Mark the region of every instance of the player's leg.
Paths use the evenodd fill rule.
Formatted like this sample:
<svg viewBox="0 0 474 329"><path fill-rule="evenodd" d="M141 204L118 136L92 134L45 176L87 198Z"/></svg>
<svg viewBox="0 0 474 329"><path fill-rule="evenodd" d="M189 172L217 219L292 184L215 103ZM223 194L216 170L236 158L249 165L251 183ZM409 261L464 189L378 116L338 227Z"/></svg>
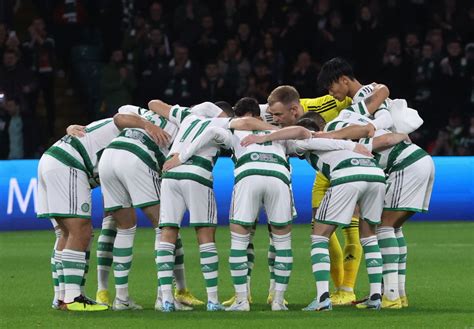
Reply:
<svg viewBox="0 0 474 329"><path fill-rule="evenodd" d="M292 206L293 202L289 186L279 179L272 177L261 177L265 190L263 202L271 229L271 233L276 255L274 268L275 278L275 294L271 306L273 311L279 311L288 310L285 304L284 295L286 291L293 265L293 257L291 245Z"/></svg>
<svg viewBox="0 0 474 329"><path fill-rule="evenodd" d="M84 274L84 276L81 283L81 294L84 296L86 296L86 287L85 289L86 282L86 278L89 271L90 256L90 252L94 239L94 234L93 231L88 245L85 251L86 253L86 264Z"/></svg>
<svg viewBox="0 0 474 329"><path fill-rule="evenodd" d="M96 301L100 303L110 304L110 300L108 288L109 275L113 261L113 247L117 231L116 225L111 214L106 212L102 222L101 230L99 235L96 254L97 256L97 276L98 286L96 296Z"/></svg>
<svg viewBox="0 0 474 329"><path fill-rule="evenodd" d="M136 216L135 209L131 208L122 208L113 212L113 216L116 223L117 233L114 243L113 250L113 262L115 286L116 293L113 305L113 309L117 311L142 309L142 307L134 302L130 297L128 288L129 276L132 264L133 256L133 248L136 231Z"/></svg>
<svg viewBox="0 0 474 329"><path fill-rule="evenodd" d="M186 298L191 302L195 299L186 288L186 284L184 272L184 254L180 237L178 233L178 238L176 242L175 255L174 277L176 286L179 287L184 287L182 291L185 298ZM154 204L142 208L142 210L150 221L155 232L155 241L154 245L155 263L157 263L157 256L159 244L161 240L161 230L158 226L159 221L160 205L158 204ZM161 290L158 281L157 290L157 298L155 302L155 309L160 310L162 309L162 301ZM192 310L192 308L181 304L180 295L176 296L175 292L175 308L178 310Z"/></svg>
<svg viewBox="0 0 474 329"><path fill-rule="evenodd" d="M58 274L56 267L55 255L57 251L58 247L63 235L61 230L57 223L54 219L50 219L53 226L56 238L50 260L52 279L53 283L54 295L52 304L52 308L59 309L59 298L60 290Z"/></svg>
<svg viewBox="0 0 474 329"><path fill-rule="evenodd" d="M339 296L338 290L342 286L344 278L344 258L343 251L339 242L337 235L333 234L330 238L329 243L329 252L331 261L330 272L334 284L335 290L331 297L333 299L338 300ZM315 218L316 212L320 205L330 184L329 180L321 173L319 171L316 175L312 190L312 218Z"/></svg>
<svg viewBox="0 0 474 329"><path fill-rule="evenodd" d="M224 310L224 306L218 302L218 272L219 262L217 250L215 242L215 232L217 224L217 210L214 193L213 189L193 181L185 181L183 191L186 201L189 206L190 220L190 226L195 227L199 245L201 271L205 280L207 296L208 301L207 306L207 311L215 311Z"/></svg>
<svg viewBox="0 0 474 329"><path fill-rule="evenodd" d="M160 240L156 249L156 260L159 284L161 288L162 300L162 306L160 310L164 312L168 312L175 311L173 291L172 291L175 261L176 242L177 242L180 224L186 208L186 204L182 194L180 181L171 179L163 179L161 185L161 189L160 219L159 226L161 230Z"/></svg>
<svg viewBox="0 0 474 329"><path fill-rule="evenodd" d="M229 264L233 283L235 292L235 298L231 305L225 311L250 311L250 306L248 300L248 288L247 284L248 264L247 249L250 239L250 223L244 223L230 222L231 240L231 249L229 259Z"/></svg>
<svg viewBox="0 0 474 329"><path fill-rule="evenodd" d="M355 300L354 289L362 255L362 247L360 243L359 230L359 215L358 212L353 215L350 225L342 229L345 240L344 249L344 279L341 287L340 288L340 295L342 304L347 304Z"/></svg>
<svg viewBox="0 0 474 329"><path fill-rule="evenodd" d="M317 293L316 298L303 310L314 311L322 311L332 309L332 305L329 295L329 278L330 268L329 239L338 225L343 226L349 225L353 211L356 205L358 190L350 183L330 187L327 191L315 215L315 221L311 238L312 242L311 257L313 272L316 281Z"/></svg>
<svg viewBox="0 0 474 329"><path fill-rule="evenodd" d="M383 266L382 257L377 239L376 231L376 227L380 222L383 206L383 202L385 191L385 184L368 182L357 182L360 192L358 199L361 215L359 225L360 238L365 258L369 281L370 290L369 299L365 302L357 305L358 308L373 309L378 311L381 307L381 290Z"/></svg>
<svg viewBox="0 0 474 329"><path fill-rule="evenodd" d="M90 187L86 173L75 168L66 166L58 160L45 154L41 160L40 179L44 184L40 199L41 209L37 217L53 217L67 236L67 240L60 256L64 280L65 295L64 295L65 309L73 311L94 311L107 310L107 306L99 305L82 295L80 286L83 279L86 265L86 250L89 244L92 232L91 217L91 198ZM45 208L49 213L43 213Z"/></svg>

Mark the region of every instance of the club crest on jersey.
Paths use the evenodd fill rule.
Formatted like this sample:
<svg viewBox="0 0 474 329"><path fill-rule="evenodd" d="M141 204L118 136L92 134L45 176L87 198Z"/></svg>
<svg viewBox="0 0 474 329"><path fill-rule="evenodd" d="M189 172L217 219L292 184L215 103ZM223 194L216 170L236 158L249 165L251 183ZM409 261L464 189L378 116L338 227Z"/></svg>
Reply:
<svg viewBox="0 0 474 329"><path fill-rule="evenodd" d="M88 212L90 210L90 206L89 203L83 203L81 206L81 210L84 212Z"/></svg>

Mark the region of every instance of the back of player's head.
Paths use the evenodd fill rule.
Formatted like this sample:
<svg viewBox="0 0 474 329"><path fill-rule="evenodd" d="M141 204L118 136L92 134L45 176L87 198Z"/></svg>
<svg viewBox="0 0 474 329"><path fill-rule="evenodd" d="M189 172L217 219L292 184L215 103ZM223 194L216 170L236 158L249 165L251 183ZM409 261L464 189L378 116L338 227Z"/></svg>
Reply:
<svg viewBox="0 0 474 329"><path fill-rule="evenodd" d="M239 99L235 105L233 109L236 117L242 117L247 115L248 117L248 114L253 117L260 117L260 108L258 103L254 98L248 97L244 97L240 99Z"/></svg>
<svg viewBox="0 0 474 329"><path fill-rule="evenodd" d="M222 101L218 101L214 103L217 106L226 113L228 117L232 117L234 116L234 112L232 107L228 102Z"/></svg>
<svg viewBox="0 0 474 329"><path fill-rule="evenodd" d="M300 117L296 124L296 125L305 127L306 128L312 131L318 131L323 130L326 124L325 120L324 119L319 113L312 111L306 113L301 117Z"/></svg>
<svg viewBox="0 0 474 329"><path fill-rule="evenodd" d="M355 78L352 67L347 61L340 57L336 57L324 63L322 67L318 76L318 84L323 88L328 89L332 83L337 82L341 77L345 76L352 80L356 79Z"/></svg>
<svg viewBox="0 0 474 329"><path fill-rule="evenodd" d="M278 102L283 103L281 104L288 105L294 103L299 103L300 97L299 93L298 92L293 86L287 85L283 85L276 88L272 91L268 97L267 101L270 107L271 106Z"/></svg>

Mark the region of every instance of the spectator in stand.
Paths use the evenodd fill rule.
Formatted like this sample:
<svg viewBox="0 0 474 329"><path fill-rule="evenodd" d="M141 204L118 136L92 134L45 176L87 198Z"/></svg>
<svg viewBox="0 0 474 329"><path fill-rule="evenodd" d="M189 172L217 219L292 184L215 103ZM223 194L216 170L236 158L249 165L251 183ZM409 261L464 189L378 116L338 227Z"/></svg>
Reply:
<svg viewBox="0 0 474 329"><path fill-rule="evenodd" d="M201 18L205 15L209 13L208 9L204 4L197 0L185 0L183 4L177 7L174 13L174 19L173 21L177 39L184 43L188 45L192 45L198 40L200 31Z"/></svg>
<svg viewBox="0 0 474 329"><path fill-rule="evenodd" d="M18 52L12 49L8 49L4 52L3 59L3 65L0 69L0 90L11 97L20 100L21 107L32 113L31 104L32 95L36 87L36 82L33 75L33 72L24 66L19 60L19 56Z"/></svg>
<svg viewBox="0 0 474 329"><path fill-rule="evenodd" d="M440 156L447 156L454 155L454 149L452 145L449 140L449 133L444 130L440 130L436 139L428 148L429 152L431 155Z"/></svg>
<svg viewBox="0 0 474 329"><path fill-rule="evenodd" d="M350 57L352 50L352 32L342 25L342 17L339 11L333 11L329 16L329 20L325 27L319 30L319 40L318 42L321 47L321 59L325 61L334 57L340 56L345 57Z"/></svg>
<svg viewBox="0 0 474 329"><path fill-rule="evenodd" d="M312 39L313 53L318 54L322 53L324 51L320 36L321 31L327 29L329 25L329 16L331 9L331 4L329 0L319 0L314 3L310 18L312 31L314 31L313 37Z"/></svg>
<svg viewBox="0 0 474 329"><path fill-rule="evenodd" d="M248 59L253 58L256 50L257 41L252 32L248 23L242 22L238 25L237 32L237 39L240 46L242 52L242 56Z"/></svg>
<svg viewBox="0 0 474 329"><path fill-rule="evenodd" d="M227 100L232 101L236 98L232 89L228 88L222 75L220 74L218 65L216 61L211 61L206 65L204 75L200 80L199 97L199 101L210 101L214 102L218 101Z"/></svg>
<svg viewBox="0 0 474 329"><path fill-rule="evenodd" d="M355 31L353 39L353 44L356 45L353 56L356 64L355 67L356 72L354 73L359 77L361 81L372 81L374 76L377 76L377 66L373 64L378 61L378 53L374 49L374 44L377 45L381 37L381 30L379 26L379 22L378 17L375 16L368 5L362 5L359 9L355 24Z"/></svg>
<svg viewBox="0 0 474 329"><path fill-rule="evenodd" d="M192 105L196 96L196 90L197 68L193 62L189 58L189 49L184 43L176 42L174 46L174 54L165 71L163 78L166 84L164 88L163 96L164 100L171 104L175 104Z"/></svg>
<svg viewBox="0 0 474 329"><path fill-rule="evenodd" d="M421 57L415 64L414 73L414 77L410 80L414 81L414 90L415 94L414 98L417 109L418 108L423 119L429 123L433 123L436 113L432 109L431 105L432 105L433 94L432 93L434 81L437 69L437 66L433 57L433 46L429 43L425 43L422 48Z"/></svg>
<svg viewBox="0 0 474 329"><path fill-rule="evenodd" d="M24 153L23 122L22 117L20 111L20 105L19 101L12 98L6 98L5 109L9 116L8 128L9 146L8 159L20 159L24 158Z"/></svg>
<svg viewBox="0 0 474 329"><path fill-rule="evenodd" d="M253 63L260 62L265 62L270 71L271 77L272 75L272 80L278 82L280 85L283 81L284 71L282 70L283 66L284 68L285 60L282 53L275 44L275 40L271 33L268 32L264 33L260 48L257 52L254 59Z"/></svg>
<svg viewBox="0 0 474 329"><path fill-rule="evenodd" d="M222 26L225 33L225 35L229 35L234 32L237 25L238 20L239 16L239 8L237 5L236 0L224 0L223 6L221 10L218 14L216 18L220 19L219 20L219 25Z"/></svg>
<svg viewBox="0 0 474 329"><path fill-rule="evenodd" d="M3 54L7 47L6 43L8 38L8 33L6 25L4 23L0 23L0 58L3 58Z"/></svg>
<svg viewBox="0 0 474 329"><path fill-rule="evenodd" d="M390 36L386 39L385 48L381 61L380 72L381 81L390 86L390 95L394 98L400 98L404 97L409 89L407 87L407 81L409 81L409 68L405 62L402 52L400 40L397 36Z"/></svg>
<svg viewBox="0 0 474 329"><path fill-rule="evenodd" d="M463 56L463 49L460 40L456 38L447 41L447 56L442 59L440 63L441 81L444 93L449 94L451 99L456 99L458 104L466 105L469 103L470 89L465 87L469 85L469 80L467 76L467 60ZM450 106L450 102L442 97L440 97L440 100L444 106Z"/></svg>
<svg viewBox="0 0 474 329"><path fill-rule="evenodd" d="M116 49L112 51L109 63L102 69L101 76L101 89L103 98L103 102L101 110L101 117L110 117L114 115L119 107L123 105L132 103L132 96L136 86L136 82L133 71L125 65L124 60L123 51L120 49Z"/></svg>
<svg viewBox="0 0 474 329"><path fill-rule="evenodd" d="M6 48L14 50L20 55L21 55L21 43L15 31L11 30L12 31L9 31L8 37L5 44Z"/></svg>
<svg viewBox="0 0 474 329"><path fill-rule="evenodd" d="M247 9L249 10L248 17L250 25L253 31L257 33L261 33L268 30L273 24L274 16L270 8L268 0L256 0L254 6L251 6Z"/></svg>
<svg viewBox="0 0 474 329"><path fill-rule="evenodd" d="M126 55L127 61L133 63L137 61L137 52L143 47L147 44L148 40L149 27L146 22L145 17L141 13L137 13L134 18L132 27L124 33L122 47Z"/></svg>
<svg viewBox="0 0 474 329"><path fill-rule="evenodd" d="M302 98L311 98L316 96L317 90L316 82L315 77L317 77L318 73L316 66L312 61L311 56L308 52L304 51L298 55L298 59L293 68L290 78L290 84L296 88Z"/></svg>
<svg viewBox="0 0 474 329"><path fill-rule="evenodd" d="M169 28L169 24L167 20L165 15L163 13L163 7L161 3L156 1L154 1L150 4L149 9L149 19L148 23L151 28L158 28L166 34L170 33Z"/></svg>
<svg viewBox="0 0 474 329"><path fill-rule="evenodd" d="M46 32L45 23L42 18L35 18L30 26L28 30L30 35L29 40L23 43L23 48L30 59L31 70L35 73L37 83L37 87L33 96L33 109L36 110L36 106L39 96L39 92L42 92L44 102L47 113L48 137L54 137L55 121L55 98L54 87L56 60L55 55L55 40Z"/></svg>
<svg viewBox="0 0 474 329"><path fill-rule="evenodd" d="M444 46L444 42L443 35L441 29L433 29L429 30L426 37L426 41L431 44L433 49L432 51L434 60L438 63L442 59L444 50L443 48Z"/></svg>
<svg viewBox="0 0 474 329"><path fill-rule="evenodd" d="M295 8L288 10L287 19L287 23L283 28L280 34L282 49L285 58L288 62L292 62L296 61L297 56L302 49L308 43L309 36L306 32L305 26L302 20L300 12Z"/></svg>
<svg viewBox="0 0 474 329"><path fill-rule="evenodd" d="M10 145L9 138L8 128L10 117L4 106L6 99L5 94L0 91L0 160L4 160L8 159L9 149L9 143Z"/></svg>
<svg viewBox="0 0 474 329"><path fill-rule="evenodd" d="M256 98L260 104L267 102L267 98L271 91L275 88L277 84L272 78L270 69L265 61L260 61L254 64L254 70L255 80L256 94Z"/></svg>
<svg viewBox="0 0 474 329"><path fill-rule="evenodd" d="M462 136L456 151L456 155L474 155L474 115L471 115L470 120L470 124L468 128L466 133Z"/></svg>
<svg viewBox="0 0 474 329"><path fill-rule="evenodd" d="M171 51L167 37L163 35L161 30L153 27L148 36L147 44L142 45L137 54L135 69L139 78L137 93L137 98L138 104L145 106L149 100L157 97L163 90L165 82L163 76L171 56Z"/></svg>
<svg viewBox="0 0 474 329"><path fill-rule="evenodd" d="M210 59L216 59L218 54L220 43L220 37L218 32L216 31L213 17L210 15L204 15L201 20L201 33L194 48L193 54L195 59L200 63L204 63Z"/></svg>
<svg viewBox="0 0 474 329"><path fill-rule="evenodd" d="M468 87L470 84L470 90L468 91L469 95L469 105L468 105L471 112L474 113L474 42L467 44L465 48L466 68L466 76L468 80Z"/></svg>
<svg viewBox="0 0 474 329"><path fill-rule="evenodd" d="M229 87L236 91L238 96L240 96L246 88L247 77L251 71L251 67L249 62L246 58L242 56L242 52L239 46L237 38L229 38L226 43L226 45L221 54L218 62L220 71L223 75L225 80Z"/></svg>

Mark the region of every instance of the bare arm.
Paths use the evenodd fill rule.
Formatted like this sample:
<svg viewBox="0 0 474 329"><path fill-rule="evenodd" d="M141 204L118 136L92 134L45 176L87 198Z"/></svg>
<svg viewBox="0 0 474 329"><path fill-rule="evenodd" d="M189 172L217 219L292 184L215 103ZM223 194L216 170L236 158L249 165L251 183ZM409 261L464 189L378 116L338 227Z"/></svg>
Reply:
<svg viewBox="0 0 474 329"><path fill-rule="evenodd" d="M374 89L372 94L364 100L365 106L366 104L367 109L370 114L374 114L377 110L382 104L389 96L389 90L386 85L380 84L375 84Z"/></svg>
<svg viewBox="0 0 474 329"><path fill-rule="evenodd" d="M322 138L345 139L357 139L369 137L373 137L375 131L375 127L370 123L366 125L351 125L347 127L335 131L319 133L319 132L313 133L313 137L318 138Z"/></svg>
<svg viewBox="0 0 474 329"><path fill-rule="evenodd" d="M143 129L150 135L154 142L160 145L167 145L171 136L165 131L161 128L155 125L141 117L137 115L129 114L119 114L114 115L114 122L117 127L121 130L128 128L138 128Z"/></svg>
<svg viewBox="0 0 474 329"><path fill-rule="evenodd" d="M164 117L169 120L170 109L171 111L172 106L160 100L151 100L148 104L148 108L152 111L163 117Z"/></svg>
<svg viewBox="0 0 474 329"><path fill-rule="evenodd" d="M410 140L408 136L409 135L404 134L394 133L388 133L390 134L385 134L381 136L374 138L373 143L373 149L375 152L379 152L391 147L403 141L408 141Z"/></svg>
<svg viewBox="0 0 474 329"><path fill-rule="evenodd" d="M180 153L175 153L172 158L165 162L163 166L163 171L168 171L186 162L202 148L212 142L223 145L226 149L231 147L232 139L230 131L222 128L216 127L210 127L204 131L204 133L197 138L185 149Z"/></svg>
<svg viewBox="0 0 474 329"><path fill-rule="evenodd" d="M233 119L230 123L230 128L232 129L248 131L257 130L275 130L279 128L275 126L267 123L266 123L259 119L251 117L241 117L243 118L239 118Z"/></svg>
<svg viewBox="0 0 474 329"><path fill-rule="evenodd" d="M302 139L307 139L312 137L311 131L303 127L297 126L291 126L293 127L288 127L275 131L270 134L264 135L250 135L245 137L241 142L241 146L247 146L256 143L262 143L270 141L279 140Z"/></svg>

